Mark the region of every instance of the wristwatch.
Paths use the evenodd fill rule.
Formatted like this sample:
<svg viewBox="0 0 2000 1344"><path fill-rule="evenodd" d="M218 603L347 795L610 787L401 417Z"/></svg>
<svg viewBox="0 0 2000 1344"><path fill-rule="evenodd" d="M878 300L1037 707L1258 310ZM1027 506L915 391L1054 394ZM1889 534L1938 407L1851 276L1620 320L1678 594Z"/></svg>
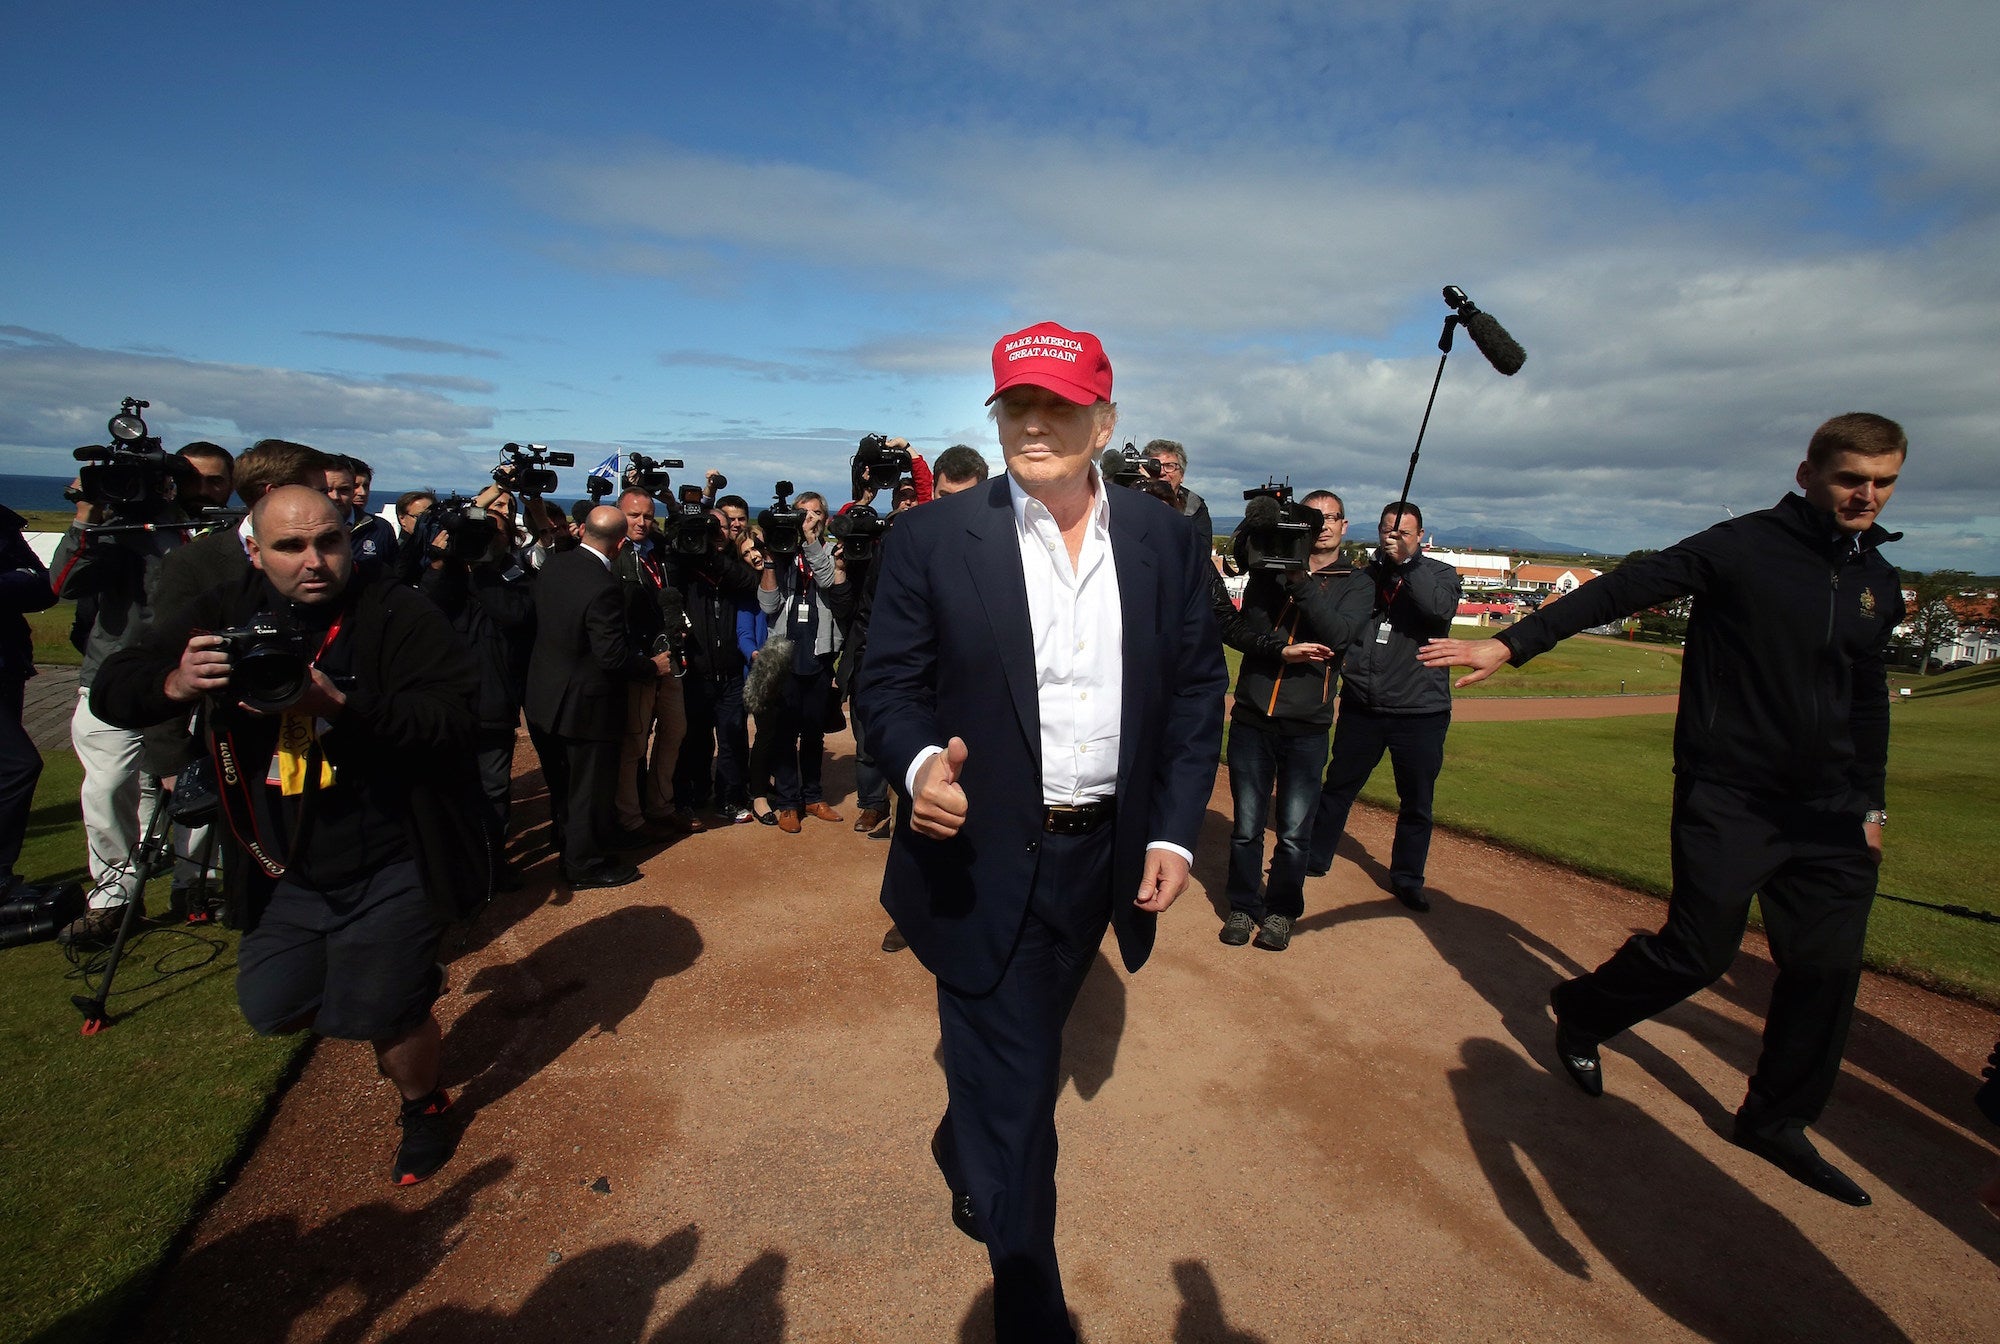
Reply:
<svg viewBox="0 0 2000 1344"><path fill-rule="evenodd" d="M1886 810L1877 809L1865 812L1863 818L1864 824L1872 824L1878 826L1886 826L1888 819L1888 814Z"/></svg>

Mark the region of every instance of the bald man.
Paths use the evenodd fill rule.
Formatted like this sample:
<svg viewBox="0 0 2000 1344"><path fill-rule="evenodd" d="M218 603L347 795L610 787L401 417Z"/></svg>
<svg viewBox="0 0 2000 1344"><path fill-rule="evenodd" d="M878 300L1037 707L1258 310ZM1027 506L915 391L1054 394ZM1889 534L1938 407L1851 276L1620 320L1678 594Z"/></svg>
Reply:
<svg viewBox="0 0 2000 1344"><path fill-rule="evenodd" d="M477 674L470 656L439 610L416 590L395 585L355 583L349 526L335 504L313 488L285 484L255 501L245 550L252 567L240 580L210 588L149 629L137 645L106 660L92 691L92 708L107 721L138 729L204 709L203 737L215 765L224 818L226 894L230 923L246 931L239 951L237 993L244 1018L262 1035L300 1031L372 1043L379 1070L402 1092L401 1137L390 1176L398 1185L420 1182L449 1160L457 1135L440 1079L440 1032L431 1008L440 988L436 950L449 921L479 908L490 892L490 869L473 754Z"/></svg>
<svg viewBox="0 0 2000 1344"><path fill-rule="evenodd" d="M575 889L612 888L639 880L639 870L612 852L618 765L627 712L627 686L650 681L671 672L670 655L645 656L630 637L619 583L611 564L626 536L628 522L621 510L604 504L588 511L578 548L549 557L536 584L537 633L527 677L526 711L530 725L561 746L543 758L564 878Z"/></svg>

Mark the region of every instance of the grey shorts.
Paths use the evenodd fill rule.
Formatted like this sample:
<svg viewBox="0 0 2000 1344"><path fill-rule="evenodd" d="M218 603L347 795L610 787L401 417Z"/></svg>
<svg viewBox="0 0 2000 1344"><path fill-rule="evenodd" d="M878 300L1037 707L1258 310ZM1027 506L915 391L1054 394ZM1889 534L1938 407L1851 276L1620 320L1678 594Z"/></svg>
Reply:
<svg viewBox="0 0 2000 1344"><path fill-rule="evenodd" d="M364 880L319 892L281 879L259 921L240 944L237 989L241 1013L258 1034L271 1035L305 1026L324 1036L353 1040L380 1040L397 1036L424 1021L440 990L436 953L446 922L421 888L414 859L388 865Z"/></svg>

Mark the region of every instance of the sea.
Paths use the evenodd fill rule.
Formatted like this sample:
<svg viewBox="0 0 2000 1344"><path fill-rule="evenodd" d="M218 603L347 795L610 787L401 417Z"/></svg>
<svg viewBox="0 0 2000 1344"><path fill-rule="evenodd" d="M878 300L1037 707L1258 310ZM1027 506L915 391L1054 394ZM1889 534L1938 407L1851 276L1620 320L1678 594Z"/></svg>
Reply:
<svg viewBox="0 0 2000 1344"><path fill-rule="evenodd" d="M40 510L54 510L73 511L74 505L64 498L64 491L73 477L53 477L0 474L0 503L17 511Z"/></svg>

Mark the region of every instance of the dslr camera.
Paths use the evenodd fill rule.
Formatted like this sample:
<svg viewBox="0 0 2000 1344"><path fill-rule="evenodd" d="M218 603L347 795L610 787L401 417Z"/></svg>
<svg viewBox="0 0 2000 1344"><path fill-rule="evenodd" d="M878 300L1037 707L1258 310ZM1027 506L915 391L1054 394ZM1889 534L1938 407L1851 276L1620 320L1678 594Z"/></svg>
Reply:
<svg viewBox="0 0 2000 1344"><path fill-rule="evenodd" d="M667 499L672 488L668 468L681 469L686 465L682 459L655 459L634 451L628 454L629 463L622 477L622 488L642 490L658 499Z"/></svg>
<svg viewBox="0 0 2000 1344"><path fill-rule="evenodd" d="M242 625L210 633L219 638L231 665L230 680L225 695L263 713L281 712L299 699L310 680L310 663L302 638L296 631L284 628L268 616L259 615Z"/></svg>
<svg viewBox="0 0 2000 1344"><path fill-rule="evenodd" d="M762 532L765 552L773 560L790 559L799 555L803 542L803 529L806 517L805 511L790 503L789 498L795 487L790 480L778 480L774 486L775 505L760 512L757 523Z"/></svg>
<svg viewBox="0 0 2000 1344"><path fill-rule="evenodd" d="M1265 485L1244 490L1245 515L1231 550L1243 571L1281 572L1303 569L1325 518L1316 508L1295 502L1291 485L1268 481Z"/></svg>
<svg viewBox="0 0 2000 1344"><path fill-rule="evenodd" d="M903 474L909 472L913 464L911 451L906 447L891 447L885 435L871 433L861 439L856 453L851 460L852 497L857 499L870 490L892 489Z"/></svg>
<svg viewBox="0 0 2000 1344"><path fill-rule="evenodd" d="M75 460L86 464L79 469L77 485L64 493L73 502L84 501L104 510L109 516L147 511L166 502L172 494L168 487L188 470L185 461L164 451L160 438L151 435L140 412L151 403L128 397L122 400L121 411L108 420L109 444L79 447L72 452Z"/></svg>
<svg viewBox="0 0 2000 1344"><path fill-rule="evenodd" d="M564 452L550 452L543 444L521 444L509 442L502 446L503 461L493 468L493 480L497 484L511 488L521 495L534 498L555 492L559 487L558 477L551 467L569 467L574 465L574 454Z"/></svg>

